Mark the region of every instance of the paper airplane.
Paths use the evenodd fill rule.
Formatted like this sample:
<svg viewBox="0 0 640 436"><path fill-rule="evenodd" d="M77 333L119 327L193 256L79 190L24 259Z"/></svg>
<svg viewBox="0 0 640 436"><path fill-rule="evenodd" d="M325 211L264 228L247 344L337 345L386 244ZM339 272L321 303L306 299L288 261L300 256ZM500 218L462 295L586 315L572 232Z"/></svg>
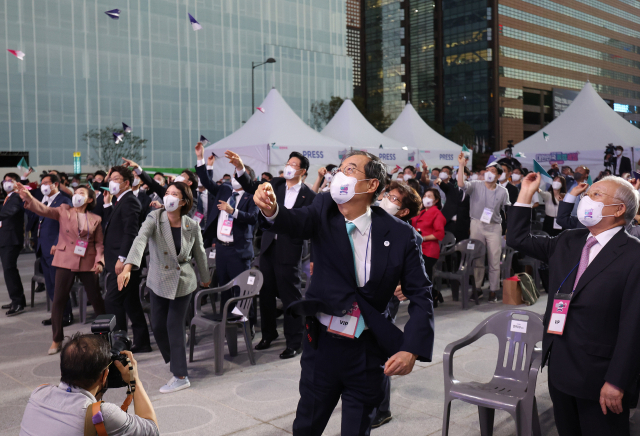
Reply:
<svg viewBox="0 0 640 436"><path fill-rule="evenodd" d="M549 140L549 134L548 134L544 132L543 131L543 136L544 140L548 142Z"/></svg>
<svg viewBox="0 0 640 436"><path fill-rule="evenodd" d="M132 132L132 128L123 122L122 124L123 128L123 131L126 133L130 133Z"/></svg>
<svg viewBox="0 0 640 436"><path fill-rule="evenodd" d="M525 153L519 152L517 154L516 152L516 157L525 158L527 157L523 154Z"/></svg>
<svg viewBox="0 0 640 436"><path fill-rule="evenodd" d="M497 157L494 155L490 155L487 163L487 167L491 165L492 164L497 161Z"/></svg>
<svg viewBox="0 0 640 436"><path fill-rule="evenodd" d="M195 31L202 29L202 27L194 17L189 13L188 15L193 29Z"/></svg>
<svg viewBox="0 0 640 436"><path fill-rule="evenodd" d="M18 59L23 60L25 56L25 53L21 51L8 49L7 51L9 52L18 58Z"/></svg>
<svg viewBox="0 0 640 436"><path fill-rule="evenodd" d="M113 9L105 12L106 15L115 20L117 20L119 19L121 10L117 9Z"/></svg>
<svg viewBox="0 0 640 436"><path fill-rule="evenodd" d="M265 113L265 109L261 107L256 107L256 109L263 113Z"/></svg>
<svg viewBox="0 0 640 436"><path fill-rule="evenodd" d="M26 161L24 157L22 157L17 166L18 171L24 179L26 176L29 171L29 166Z"/></svg>
<svg viewBox="0 0 640 436"><path fill-rule="evenodd" d="M115 144L119 144L119 143L123 142L124 136L124 134L115 132L113 132L114 140L115 140Z"/></svg>
<svg viewBox="0 0 640 436"><path fill-rule="evenodd" d="M592 175L588 175L588 177L586 182L590 187L593 183L591 176Z"/></svg>
<svg viewBox="0 0 640 436"><path fill-rule="evenodd" d="M200 137L200 142L202 142L203 146L205 146L210 143L210 141L202 135Z"/></svg>

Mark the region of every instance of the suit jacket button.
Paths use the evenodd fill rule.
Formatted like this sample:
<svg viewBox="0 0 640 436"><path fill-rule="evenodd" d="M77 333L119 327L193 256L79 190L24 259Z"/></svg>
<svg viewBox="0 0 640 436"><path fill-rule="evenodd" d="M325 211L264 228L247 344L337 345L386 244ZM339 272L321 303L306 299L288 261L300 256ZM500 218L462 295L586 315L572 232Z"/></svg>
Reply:
<svg viewBox="0 0 640 436"><path fill-rule="evenodd" d="M165 269L168 269L170 267L166 266L165 265Z"/></svg>
<svg viewBox="0 0 640 436"><path fill-rule="evenodd" d="M346 310L343 310L342 313L345 314L346 314Z"/></svg>
<svg viewBox="0 0 640 436"><path fill-rule="evenodd" d="M177 270L180 270L180 267L177 267Z"/></svg>
<svg viewBox="0 0 640 436"><path fill-rule="evenodd" d="M165 251L164 254L167 255L169 253Z"/></svg>

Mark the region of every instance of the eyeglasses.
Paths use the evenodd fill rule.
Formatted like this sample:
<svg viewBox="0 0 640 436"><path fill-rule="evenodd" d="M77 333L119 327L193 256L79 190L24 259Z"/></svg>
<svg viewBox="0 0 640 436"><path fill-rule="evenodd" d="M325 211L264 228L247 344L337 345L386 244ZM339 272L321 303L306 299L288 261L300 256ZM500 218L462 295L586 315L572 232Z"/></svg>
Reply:
<svg viewBox="0 0 640 436"><path fill-rule="evenodd" d="M356 168L355 165L349 165L344 168L334 168L331 172L331 173L334 177L337 173L341 172L350 177L355 177L357 171L358 172L365 174L364 172Z"/></svg>
<svg viewBox="0 0 640 436"><path fill-rule="evenodd" d="M388 191L383 194L383 198L388 198L392 203L396 203L396 205L402 206L402 200L396 196L395 195L391 195Z"/></svg>
<svg viewBox="0 0 640 436"><path fill-rule="evenodd" d="M580 198L584 198L584 196L588 196L591 199L595 201L604 202L604 198L607 197L615 199L622 202L622 200L616 197L602 192L597 191L591 192L593 191L587 191L582 194Z"/></svg>
<svg viewBox="0 0 640 436"><path fill-rule="evenodd" d="M300 165L296 163L294 163L288 162L287 165L290 166L295 169L298 170L300 169Z"/></svg>
<svg viewBox="0 0 640 436"><path fill-rule="evenodd" d="M123 179L124 178L120 176L118 177L117 178L112 176L110 179L110 180L115 182L118 183L122 183Z"/></svg>

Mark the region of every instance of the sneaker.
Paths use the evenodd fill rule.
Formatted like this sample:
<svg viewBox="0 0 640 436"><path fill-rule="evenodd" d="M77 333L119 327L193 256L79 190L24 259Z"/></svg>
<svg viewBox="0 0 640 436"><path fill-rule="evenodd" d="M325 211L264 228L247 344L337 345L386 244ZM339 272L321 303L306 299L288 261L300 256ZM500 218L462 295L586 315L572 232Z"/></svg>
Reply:
<svg viewBox="0 0 640 436"><path fill-rule="evenodd" d="M491 292L489 293L488 302L491 303L498 303L497 294L496 292Z"/></svg>
<svg viewBox="0 0 640 436"><path fill-rule="evenodd" d="M186 377L183 379L172 377L167 384L160 388L160 393L171 393L188 388L190 387L190 383L188 377Z"/></svg>

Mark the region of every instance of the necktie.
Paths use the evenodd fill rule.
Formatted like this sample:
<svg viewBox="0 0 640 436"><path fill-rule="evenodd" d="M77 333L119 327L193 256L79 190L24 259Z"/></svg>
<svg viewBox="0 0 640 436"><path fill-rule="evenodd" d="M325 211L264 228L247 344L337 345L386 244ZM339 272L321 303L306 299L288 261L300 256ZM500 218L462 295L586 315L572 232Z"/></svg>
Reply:
<svg viewBox="0 0 640 436"><path fill-rule="evenodd" d="M230 198L229 204L234 210L237 203L236 199L239 194L238 192L234 192L232 195L231 200Z"/></svg>
<svg viewBox="0 0 640 436"><path fill-rule="evenodd" d="M575 290L578 284L580 279L584 272L587 268L589 263L589 256L590 250L594 245L598 243L597 238L590 236L587 241L583 248L578 269L578 270L574 284L573 290Z"/></svg>
<svg viewBox="0 0 640 436"><path fill-rule="evenodd" d="M358 287L360 287L358 276L358 270L356 262L355 251L354 243L352 235L353 231L356 229L356 225L351 222L346 222L346 227L348 235L352 250L354 261L354 266L357 284ZM355 334L356 338L360 336L362 332L365 328L365 322L362 313L359 318L357 328Z"/></svg>
<svg viewBox="0 0 640 436"><path fill-rule="evenodd" d="M116 198L115 195L112 201L114 208L115 206L118 202L117 196Z"/></svg>

